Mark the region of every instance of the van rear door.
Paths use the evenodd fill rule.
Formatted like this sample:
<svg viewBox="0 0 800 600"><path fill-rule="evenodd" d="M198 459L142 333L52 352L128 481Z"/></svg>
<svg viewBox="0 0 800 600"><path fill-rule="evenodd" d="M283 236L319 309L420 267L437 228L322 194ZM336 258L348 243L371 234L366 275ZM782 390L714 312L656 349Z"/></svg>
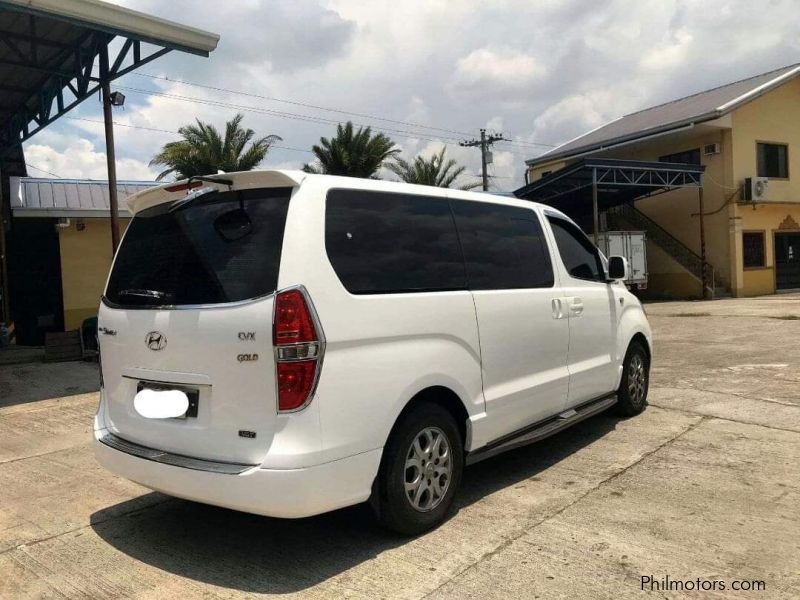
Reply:
<svg viewBox="0 0 800 600"><path fill-rule="evenodd" d="M130 223L112 268L99 316L100 346L108 420L114 433L131 442L182 455L210 460L255 464L263 459L273 433L276 417L276 390L272 340L272 317L286 218L292 187L210 192L203 195L161 203L139 211ZM183 391L190 402L187 412L177 418L147 418L133 405L138 392L144 389Z"/></svg>

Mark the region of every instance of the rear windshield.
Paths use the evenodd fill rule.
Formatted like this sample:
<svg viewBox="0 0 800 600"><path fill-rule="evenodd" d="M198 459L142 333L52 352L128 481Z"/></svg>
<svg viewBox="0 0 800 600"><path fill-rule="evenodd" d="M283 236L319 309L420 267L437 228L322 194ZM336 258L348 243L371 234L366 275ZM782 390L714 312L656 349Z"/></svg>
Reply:
<svg viewBox="0 0 800 600"><path fill-rule="evenodd" d="M139 212L132 220L121 244L106 290L105 301L120 307L148 307L227 303L250 299L269 294L276 290L285 222L292 188L269 188L265 189L212 193L183 204L165 203Z"/></svg>

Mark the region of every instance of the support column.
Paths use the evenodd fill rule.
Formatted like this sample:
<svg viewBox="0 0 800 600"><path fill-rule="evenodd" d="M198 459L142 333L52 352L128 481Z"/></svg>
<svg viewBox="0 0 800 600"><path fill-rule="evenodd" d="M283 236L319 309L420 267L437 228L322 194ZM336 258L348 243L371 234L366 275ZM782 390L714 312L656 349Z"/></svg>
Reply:
<svg viewBox="0 0 800 600"><path fill-rule="evenodd" d="M119 223L116 170L115 151L113 127L113 121L109 75L108 52L107 45L104 45L100 53L100 71L104 120L107 162L111 234L112 244L112 256L116 251L119 244Z"/></svg>
<svg viewBox="0 0 800 600"><path fill-rule="evenodd" d="M9 296L10 290L8 279L7 254L7 240L6 236L7 220L7 208L10 204L9 192L10 192L9 178L6 171L5 165L0 164L0 275L2 302L0 309L2 313L0 320L0 324L11 322L10 307L10 300Z"/></svg>
<svg viewBox="0 0 800 600"><path fill-rule="evenodd" d="M599 242L599 220L598 195L596 169L592 168L592 199L593 221L593 240L595 245L597 246Z"/></svg>
<svg viewBox="0 0 800 600"><path fill-rule="evenodd" d="M705 233L704 212L704 202L703 189L702 185L698 187L699 201L700 242L701 267L702 297L707 300L711 298L709 287L706 253Z"/></svg>

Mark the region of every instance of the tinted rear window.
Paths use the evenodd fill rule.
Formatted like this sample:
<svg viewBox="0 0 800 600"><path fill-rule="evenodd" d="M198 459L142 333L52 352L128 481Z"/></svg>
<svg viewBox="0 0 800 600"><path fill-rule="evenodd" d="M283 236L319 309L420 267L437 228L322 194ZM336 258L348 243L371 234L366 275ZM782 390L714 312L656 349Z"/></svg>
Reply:
<svg viewBox="0 0 800 600"><path fill-rule="evenodd" d="M217 193L199 198L192 203L171 211L172 203L163 204L141 211L131 221L120 248L107 286L106 297L112 304L127 307L211 304L241 301L272 293L276 289L284 229L291 187Z"/></svg>
<svg viewBox="0 0 800 600"><path fill-rule="evenodd" d="M465 272L451 211L447 198L358 190L333 189L328 192L326 211L326 248L333 267L346 289L353 294L454 290L466 288Z"/></svg>
<svg viewBox="0 0 800 600"><path fill-rule="evenodd" d="M555 281L549 254L538 217L532 210L504 205L476 202L453 200L452 205L466 263L469 288L475 290L488 290L551 287Z"/></svg>

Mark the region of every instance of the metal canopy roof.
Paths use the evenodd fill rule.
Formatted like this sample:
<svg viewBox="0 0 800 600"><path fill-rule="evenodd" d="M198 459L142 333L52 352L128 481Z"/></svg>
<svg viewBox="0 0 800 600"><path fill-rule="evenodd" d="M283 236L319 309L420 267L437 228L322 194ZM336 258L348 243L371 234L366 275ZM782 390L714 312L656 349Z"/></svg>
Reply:
<svg viewBox="0 0 800 600"><path fill-rule="evenodd" d="M218 35L173 23L98 0L0 0L0 139L0 158L6 157L15 147L98 91L102 81L113 80L175 49L205 56L217 46ZM110 56L109 43L116 38L122 39L116 52Z"/></svg>
<svg viewBox="0 0 800 600"><path fill-rule="evenodd" d="M108 218L110 214L109 182L104 180L86 180L12 177L10 183L11 210L15 217L64 217L87 218ZM159 185L157 182L141 181L118 181L116 187L119 198L124 199L143 190ZM130 216L129 210L122 208L126 216Z"/></svg>
<svg viewBox="0 0 800 600"><path fill-rule="evenodd" d="M593 211L591 187L596 184L599 210L604 211L611 207L631 202L636 199L669 191L673 189L702 186L702 177L705 166L692 164L585 158L514 191L514 196L552 206L577 219L590 215Z"/></svg>
<svg viewBox="0 0 800 600"><path fill-rule="evenodd" d="M740 106L799 76L800 64L794 64L768 72L635 112L614 120L525 162L530 166L542 164L559 158L572 157L585 152L602 150L614 145L720 118Z"/></svg>

